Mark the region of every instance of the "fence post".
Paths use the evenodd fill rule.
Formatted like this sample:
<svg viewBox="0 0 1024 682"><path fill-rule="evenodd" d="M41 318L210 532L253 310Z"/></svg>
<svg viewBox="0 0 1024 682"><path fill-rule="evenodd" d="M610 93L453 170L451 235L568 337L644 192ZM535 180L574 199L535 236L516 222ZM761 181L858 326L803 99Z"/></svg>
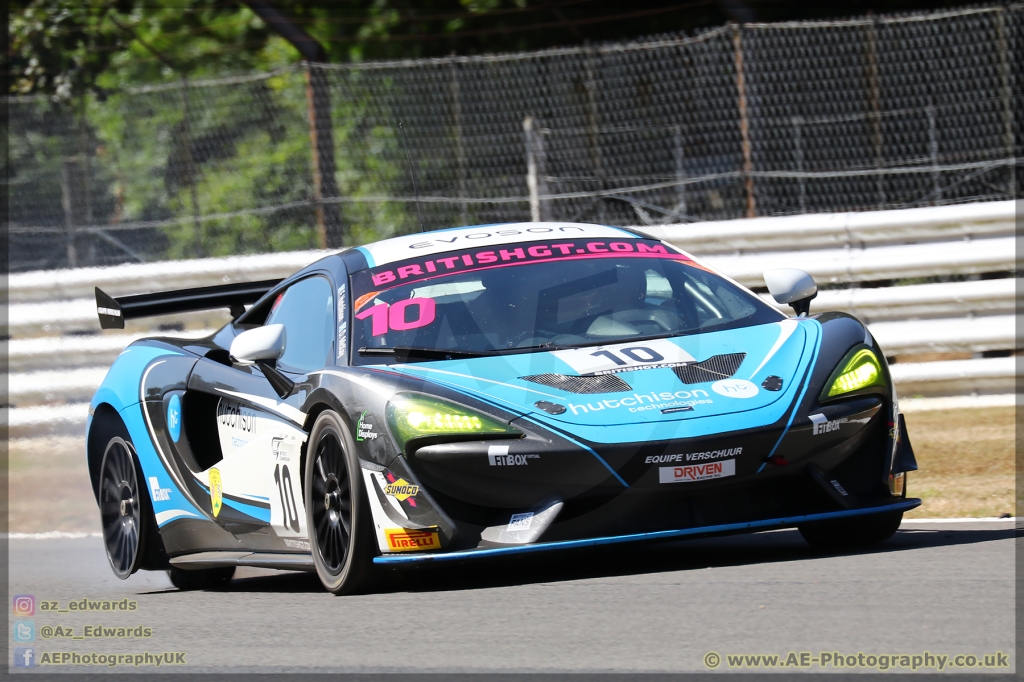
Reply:
<svg viewBox="0 0 1024 682"><path fill-rule="evenodd" d="M1011 162L1008 167L1008 193L1011 198L1016 198L1016 166L1013 162L1015 155L1014 132L1013 92L1011 82L1011 74L1005 24L1005 7L998 7L997 12L997 42L999 47L1000 61L1001 96L1003 100L1003 114L1007 153L1007 157Z"/></svg>
<svg viewBox="0 0 1024 682"><path fill-rule="evenodd" d="M182 146L185 157L187 181L189 186L194 230L193 254L196 258L205 256L197 190L197 171L192 152L192 145L190 125L190 104L189 87L187 75L182 75L182 84L183 113L182 128Z"/></svg>
<svg viewBox="0 0 1024 682"><path fill-rule="evenodd" d="M756 216L756 204L753 190L752 163L752 155L749 131L749 126L745 85L745 79L741 32L741 27L736 24L732 24L734 36L736 81L740 121L743 161L743 174L745 178L746 202L746 217L751 218Z"/></svg>
<svg viewBox="0 0 1024 682"><path fill-rule="evenodd" d="M870 111L870 119L872 123L872 141L875 153L875 165L878 172L876 179L876 188L879 210L884 209L886 201L885 194L884 177L881 171L883 167L881 118L880 109L880 91L877 56L877 47L876 22L873 12L868 11L869 22L867 29L867 45L868 79Z"/></svg>
<svg viewBox="0 0 1024 682"><path fill-rule="evenodd" d="M335 174L335 149L333 139L329 86L325 70L307 61L304 65L311 146L314 187L314 200L319 248L338 248L345 244L345 235L342 227L340 205L336 202L326 201L339 196Z"/></svg>
<svg viewBox="0 0 1024 682"><path fill-rule="evenodd" d="M458 163L458 190L461 203L461 225L467 225L469 221L467 199L467 174L466 169L467 163L463 137L460 87L458 77L458 65L453 54L450 63L450 91L452 99L457 165Z"/></svg>
<svg viewBox="0 0 1024 682"><path fill-rule="evenodd" d="M80 99L81 109L78 121L78 153L82 160L82 192L85 205L85 215L83 221L87 226L92 226L92 163L89 152L89 132L85 122L85 93L83 92ZM95 249L94 242L89 245L86 262L95 262Z"/></svg>
<svg viewBox="0 0 1024 682"><path fill-rule="evenodd" d="M804 175L804 154L802 144L802 127L804 120L802 116L795 116L791 119L793 127L794 155L796 162L798 177L799 199L800 213L807 213L806 177Z"/></svg>
<svg viewBox="0 0 1024 682"><path fill-rule="evenodd" d="M532 116L525 116L523 123L527 162L527 182L531 215L531 221L536 222L545 222L551 220L546 179L546 163L544 143L542 133L535 125L536 121Z"/></svg>
<svg viewBox="0 0 1024 682"><path fill-rule="evenodd" d="M77 258L75 224L73 214L73 209L70 166L69 161L65 159L61 165L61 195L65 224L66 255L69 267L77 267Z"/></svg>
<svg viewBox="0 0 1024 682"><path fill-rule="evenodd" d="M686 179L685 160L685 151L683 141L682 130L680 125L673 126L674 160L675 172L676 178L679 184L676 186L677 204L673 212L673 217L688 216L685 179Z"/></svg>
<svg viewBox="0 0 1024 682"><path fill-rule="evenodd" d="M605 176L603 164L603 158L600 147L599 128L599 110L597 100L597 90L594 61L595 51L587 41L585 45L585 87L587 95L588 132L591 160L599 190L605 190ZM605 223L605 202L599 198L598 222Z"/></svg>
<svg viewBox="0 0 1024 682"><path fill-rule="evenodd" d="M936 124L936 111L934 106L929 98L929 103L926 107L926 113L928 121L929 141L929 154L932 165L933 198L932 205L938 205L942 197L941 178L939 167L938 150L938 144Z"/></svg>

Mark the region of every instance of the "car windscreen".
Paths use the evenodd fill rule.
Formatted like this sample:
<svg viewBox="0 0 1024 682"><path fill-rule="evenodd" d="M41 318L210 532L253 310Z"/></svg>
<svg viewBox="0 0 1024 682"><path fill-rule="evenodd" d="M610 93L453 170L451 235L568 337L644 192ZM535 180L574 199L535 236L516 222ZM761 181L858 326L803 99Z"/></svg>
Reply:
<svg viewBox="0 0 1024 682"><path fill-rule="evenodd" d="M389 363L389 349L420 349L420 358L429 360L432 351L451 351L460 355L526 352L556 347L609 344L654 337L682 335L776 322L785 317L753 295L656 240L634 239L537 242L449 252L405 260L356 272L351 276L353 364Z"/></svg>

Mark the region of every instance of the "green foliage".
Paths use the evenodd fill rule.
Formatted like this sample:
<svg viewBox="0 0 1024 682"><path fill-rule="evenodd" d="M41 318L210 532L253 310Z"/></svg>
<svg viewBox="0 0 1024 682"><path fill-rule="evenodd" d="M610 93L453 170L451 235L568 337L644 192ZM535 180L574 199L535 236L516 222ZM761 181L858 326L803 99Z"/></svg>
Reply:
<svg viewBox="0 0 1024 682"><path fill-rule="evenodd" d="M11 84L12 91L20 94L43 93L68 101L90 90L101 95L128 85L175 81L183 76L200 77L278 68L296 62L299 53L280 37L268 31L266 25L243 4L226 3L215 0L188 0L172 4L156 5L135 0L118 0L114 3L97 0L13 0L9 9Z"/></svg>

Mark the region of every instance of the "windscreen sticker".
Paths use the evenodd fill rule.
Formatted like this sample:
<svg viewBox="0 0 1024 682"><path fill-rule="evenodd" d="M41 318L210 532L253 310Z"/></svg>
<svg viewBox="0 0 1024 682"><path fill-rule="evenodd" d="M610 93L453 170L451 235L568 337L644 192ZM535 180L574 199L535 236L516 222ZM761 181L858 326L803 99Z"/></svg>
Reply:
<svg viewBox="0 0 1024 682"><path fill-rule="evenodd" d="M582 259L633 257L646 257L692 261L683 254L669 250L664 244L646 240L633 239L620 241L606 240L591 240L544 242L518 246L512 244L505 248L470 250L450 254L440 257L406 260L400 265L389 265L355 273L352 278L358 283L357 290L365 292L374 289L384 289L399 285L446 275L535 262L549 262Z"/></svg>
<svg viewBox="0 0 1024 682"><path fill-rule="evenodd" d="M436 317L436 304L433 298L412 298L396 302L392 305L383 302L355 315L356 319L363 320L370 316L372 323L372 336L380 336L392 331L404 331L423 327L433 323Z"/></svg>
<svg viewBox="0 0 1024 682"><path fill-rule="evenodd" d="M569 350L555 351L553 355L568 365L580 375L594 375L675 366L695 361L694 357L668 339L655 339L647 341L632 343L623 343L609 346L587 347Z"/></svg>
<svg viewBox="0 0 1024 682"><path fill-rule="evenodd" d="M555 238L592 239L634 239L634 235L618 228L598 225L568 225L556 223L520 223L518 224L484 225L437 231L426 234L414 234L397 237L357 248L365 254L371 267L395 262L416 256L423 256L470 247L480 247L519 243Z"/></svg>
<svg viewBox="0 0 1024 682"><path fill-rule="evenodd" d="M346 312L347 292L345 283L338 286L338 334L337 357L346 365L348 358L347 341L347 316Z"/></svg>

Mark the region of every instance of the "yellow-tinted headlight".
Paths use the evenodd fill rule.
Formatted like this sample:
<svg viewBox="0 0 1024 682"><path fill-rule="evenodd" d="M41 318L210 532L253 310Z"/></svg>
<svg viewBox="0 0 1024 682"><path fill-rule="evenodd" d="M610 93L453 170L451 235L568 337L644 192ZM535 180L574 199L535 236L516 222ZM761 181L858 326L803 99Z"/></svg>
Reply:
<svg viewBox="0 0 1024 682"><path fill-rule="evenodd" d="M872 350L863 347L853 351L846 357L833 374L823 393L823 398L830 398L875 386L882 386L884 382L880 361Z"/></svg>
<svg viewBox="0 0 1024 682"><path fill-rule="evenodd" d="M400 394L389 403L387 409L387 418L392 434L404 450L407 441L417 438L445 435L493 435L498 434L519 435L519 433L501 421L446 401L424 395Z"/></svg>

